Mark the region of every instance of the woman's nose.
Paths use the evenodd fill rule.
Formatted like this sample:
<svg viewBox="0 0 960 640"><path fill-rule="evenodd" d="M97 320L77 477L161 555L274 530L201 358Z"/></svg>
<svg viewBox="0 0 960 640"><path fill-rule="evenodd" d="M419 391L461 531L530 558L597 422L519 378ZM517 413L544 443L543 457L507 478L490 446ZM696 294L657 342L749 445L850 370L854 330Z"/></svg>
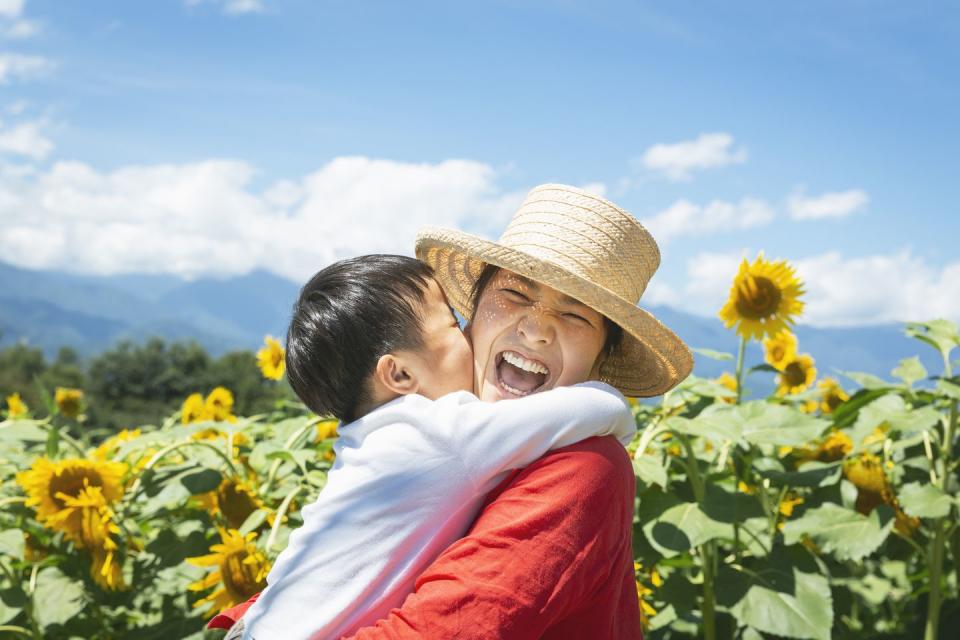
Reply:
<svg viewBox="0 0 960 640"><path fill-rule="evenodd" d="M555 333L555 328L553 324L553 320L545 314L532 309L520 319L517 326L519 334L524 338L531 343L540 344L549 344L554 339Z"/></svg>

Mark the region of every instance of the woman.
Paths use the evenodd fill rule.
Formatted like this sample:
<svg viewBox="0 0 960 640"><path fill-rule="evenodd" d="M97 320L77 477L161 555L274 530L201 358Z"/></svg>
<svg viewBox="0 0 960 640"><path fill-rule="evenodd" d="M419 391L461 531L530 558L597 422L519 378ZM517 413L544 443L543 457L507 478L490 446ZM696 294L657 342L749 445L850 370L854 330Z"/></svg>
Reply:
<svg viewBox="0 0 960 640"><path fill-rule="evenodd" d="M607 200L564 185L542 185L532 190L497 243L452 230L427 229L418 236L416 256L432 266L451 303L468 319L473 346L477 395L492 402L595 378L608 382L630 397L662 395L686 377L694 364L689 350L676 335L636 305L661 259L655 241L634 217ZM447 549L418 580L415 592L385 620L352 636L357 640L421 638L451 639L542 638L641 639L631 542L635 481L629 456L614 438L596 438L550 453L500 484L466 536Z"/></svg>

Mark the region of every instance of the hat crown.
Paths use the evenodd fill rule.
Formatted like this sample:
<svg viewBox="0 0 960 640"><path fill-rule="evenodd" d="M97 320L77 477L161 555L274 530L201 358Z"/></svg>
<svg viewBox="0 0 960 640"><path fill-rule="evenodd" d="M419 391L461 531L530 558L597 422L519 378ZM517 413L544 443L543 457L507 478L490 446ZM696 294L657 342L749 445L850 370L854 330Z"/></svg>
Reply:
<svg viewBox="0 0 960 640"><path fill-rule="evenodd" d="M551 263L603 288L634 304L638 302L660 262L660 252L654 238L632 215L604 198L564 185L540 185L530 191L500 238L499 244Z"/></svg>

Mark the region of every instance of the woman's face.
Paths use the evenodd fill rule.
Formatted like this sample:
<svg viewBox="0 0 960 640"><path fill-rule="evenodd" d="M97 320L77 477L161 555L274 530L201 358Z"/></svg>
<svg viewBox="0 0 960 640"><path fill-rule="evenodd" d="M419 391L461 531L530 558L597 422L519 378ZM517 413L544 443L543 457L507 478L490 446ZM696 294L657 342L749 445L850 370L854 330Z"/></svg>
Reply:
<svg viewBox="0 0 960 640"><path fill-rule="evenodd" d="M499 270L490 281L480 297L474 317L469 329L473 347L476 394L485 401L515 398L558 386L565 386L597 378L606 332L603 316L580 302L551 288L509 271Z"/></svg>

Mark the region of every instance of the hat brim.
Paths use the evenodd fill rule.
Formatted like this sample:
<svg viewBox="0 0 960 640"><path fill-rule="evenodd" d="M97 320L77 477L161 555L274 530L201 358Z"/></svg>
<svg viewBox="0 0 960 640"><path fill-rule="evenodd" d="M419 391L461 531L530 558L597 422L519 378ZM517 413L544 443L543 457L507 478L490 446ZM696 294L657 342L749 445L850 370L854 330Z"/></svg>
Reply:
<svg viewBox="0 0 960 640"><path fill-rule="evenodd" d="M419 259L432 267L451 304L465 318L470 319L472 312L470 301L471 292L484 267L489 264L509 270L551 287L582 302L610 319L624 330L622 344L601 366L600 379L617 388L626 396L647 397L660 395L671 389L688 376L693 367L693 357L687 345L652 314L599 285L583 278L559 266L521 251L453 229L426 227L417 235L416 254Z"/></svg>

